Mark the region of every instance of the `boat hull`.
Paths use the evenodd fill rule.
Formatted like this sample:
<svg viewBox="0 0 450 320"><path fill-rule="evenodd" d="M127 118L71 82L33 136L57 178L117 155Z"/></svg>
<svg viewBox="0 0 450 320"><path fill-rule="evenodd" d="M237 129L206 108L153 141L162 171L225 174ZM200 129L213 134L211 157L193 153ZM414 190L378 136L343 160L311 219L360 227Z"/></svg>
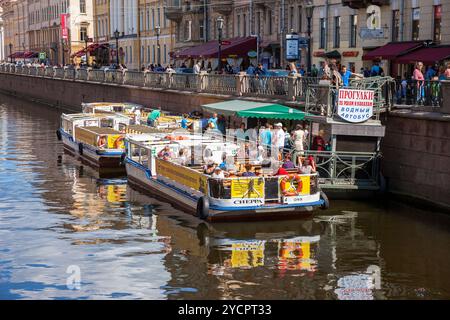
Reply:
<svg viewBox="0 0 450 320"><path fill-rule="evenodd" d="M159 197L165 199L175 207L180 209L185 212L196 216L197 202L201 195L199 192L190 194L171 185L162 179L155 176L151 176L149 171L139 164L133 163L127 160L125 164L129 183L141 191L149 195ZM324 201L319 200L303 206L295 205L290 206L286 205L269 205L249 207L226 207L210 206L209 213L207 221L234 221L257 220L267 220L297 218L300 216L310 216L315 207L320 206Z"/></svg>
<svg viewBox="0 0 450 320"><path fill-rule="evenodd" d="M67 133L60 129L61 137L62 141L65 149L71 153L80 157L84 161L95 168L116 169L124 170L125 168L122 159L123 152L115 150L113 151L107 151L99 150L92 146L85 143L79 142L73 139L71 135ZM82 153L80 153L80 143L82 146Z"/></svg>

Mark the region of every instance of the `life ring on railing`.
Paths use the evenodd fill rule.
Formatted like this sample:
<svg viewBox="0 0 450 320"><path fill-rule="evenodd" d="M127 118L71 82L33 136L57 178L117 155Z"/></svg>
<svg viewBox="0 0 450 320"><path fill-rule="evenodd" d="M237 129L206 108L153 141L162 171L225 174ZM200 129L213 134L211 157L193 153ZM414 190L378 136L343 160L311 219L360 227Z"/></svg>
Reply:
<svg viewBox="0 0 450 320"><path fill-rule="evenodd" d="M298 195L302 192L303 186L303 184L300 176L298 175L288 175L290 176L286 176L281 180L280 185L281 190L283 195L286 196L294 196ZM297 188L293 191L288 191L286 187L286 183L289 182L292 184L293 181L297 182ZM292 189L292 186L288 189Z"/></svg>
<svg viewBox="0 0 450 320"><path fill-rule="evenodd" d="M122 136L118 137L114 142L114 147L115 149L119 149L123 148L123 143L124 137Z"/></svg>
<svg viewBox="0 0 450 320"><path fill-rule="evenodd" d="M105 136L99 136L97 140L97 146L100 148L104 148L106 146L107 142L107 140Z"/></svg>

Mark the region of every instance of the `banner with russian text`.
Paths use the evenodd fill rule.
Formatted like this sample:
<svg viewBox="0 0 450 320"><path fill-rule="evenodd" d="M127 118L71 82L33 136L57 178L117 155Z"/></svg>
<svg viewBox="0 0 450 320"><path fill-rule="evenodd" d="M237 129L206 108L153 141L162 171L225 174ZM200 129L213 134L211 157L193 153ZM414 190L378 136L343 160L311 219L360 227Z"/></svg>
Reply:
<svg viewBox="0 0 450 320"><path fill-rule="evenodd" d="M353 123L357 123L366 121L373 116L374 96L374 91L370 90L339 89L338 98L338 103L337 112L340 117L345 120Z"/></svg>

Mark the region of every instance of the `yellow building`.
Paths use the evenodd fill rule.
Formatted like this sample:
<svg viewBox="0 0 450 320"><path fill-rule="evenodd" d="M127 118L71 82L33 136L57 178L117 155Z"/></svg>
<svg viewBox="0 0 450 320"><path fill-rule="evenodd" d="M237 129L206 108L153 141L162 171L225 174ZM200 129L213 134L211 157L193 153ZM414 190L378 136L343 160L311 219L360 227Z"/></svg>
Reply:
<svg viewBox="0 0 450 320"><path fill-rule="evenodd" d="M112 52L111 57L111 62L116 62L116 42L118 45L119 59L119 63L123 63L129 69L139 69L143 66L159 63L163 65L169 64L170 60L170 53L173 49L175 41L172 28L171 23L165 16L165 6L163 0L109 0L109 23L108 38L110 47ZM105 15L106 9L97 4L98 11ZM96 23L102 25L102 19L100 14L95 15L98 16ZM117 41L115 35L116 31L119 36ZM100 26L95 29L101 29Z"/></svg>
<svg viewBox="0 0 450 320"><path fill-rule="evenodd" d="M3 26L4 28L3 51L6 57L13 53L26 51L28 47L28 39L26 31L27 29L27 9L28 1L24 0L0 0L0 6L3 10L2 14Z"/></svg>

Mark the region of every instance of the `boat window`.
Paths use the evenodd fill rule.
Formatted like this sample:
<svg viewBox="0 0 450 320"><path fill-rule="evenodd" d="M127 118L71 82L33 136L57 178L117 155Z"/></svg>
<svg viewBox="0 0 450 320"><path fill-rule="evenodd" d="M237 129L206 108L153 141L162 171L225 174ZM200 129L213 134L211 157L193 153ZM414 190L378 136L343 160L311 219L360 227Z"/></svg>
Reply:
<svg viewBox="0 0 450 320"><path fill-rule="evenodd" d="M114 127L114 119L110 119L109 118L105 119L101 119L100 126L101 127L103 128L107 127L112 128Z"/></svg>

